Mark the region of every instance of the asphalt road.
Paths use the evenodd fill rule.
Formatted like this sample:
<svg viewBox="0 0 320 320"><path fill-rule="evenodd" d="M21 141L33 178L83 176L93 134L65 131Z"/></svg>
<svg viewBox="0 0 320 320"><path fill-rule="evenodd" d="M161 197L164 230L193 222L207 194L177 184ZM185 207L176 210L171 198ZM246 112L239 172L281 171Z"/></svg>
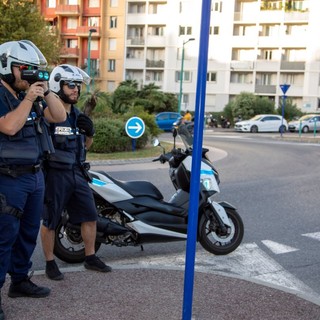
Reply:
<svg viewBox="0 0 320 320"><path fill-rule="evenodd" d="M217 148L218 159L215 163L221 178L221 193L216 198L228 201L236 206L244 221L245 233L242 245L232 254L222 257L213 256L207 253L199 246L197 248L196 269L244 276L256 280L261 280L305 293L320 299L320 261L319 250L320 230L319 209L320 205L319 184L320 172L318 168L320 145L295 143L276 139L270 135L247 135L227 131L221 132L207 132L204 137L204 145ZM102 246L97 254L112 265L125 265L142 264L152 267L184 268L185 243L161 244L145 245L143 252L138 248L118 248ZM116 178L126 180L149 180L157 186L168 200L174 191L169 181L167 167L152 163L103 167ZM34 270L42 270L44 266L40 243L34 255ZM60 267L68 269L72 266L59 261Z"/></svg>

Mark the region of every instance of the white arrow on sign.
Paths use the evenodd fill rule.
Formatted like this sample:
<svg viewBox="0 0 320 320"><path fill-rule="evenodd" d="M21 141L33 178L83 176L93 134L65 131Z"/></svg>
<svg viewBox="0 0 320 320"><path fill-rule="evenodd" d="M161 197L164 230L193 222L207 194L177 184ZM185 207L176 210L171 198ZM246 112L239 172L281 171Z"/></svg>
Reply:
<svg viewBox="0 0 320 320"><path fill-rule="evenodd" d="M137 122L136 121L136 126L128 126L128 129L136 129L135 133L138 133L142 128L142 126Z"/></svg>

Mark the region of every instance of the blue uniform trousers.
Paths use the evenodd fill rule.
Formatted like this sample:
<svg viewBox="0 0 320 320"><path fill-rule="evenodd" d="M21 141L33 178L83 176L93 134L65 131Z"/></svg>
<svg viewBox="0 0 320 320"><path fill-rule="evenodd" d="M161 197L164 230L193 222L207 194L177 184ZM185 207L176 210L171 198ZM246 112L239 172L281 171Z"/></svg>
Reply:
<svg viewBox="0 0 320 320"><path fill-rule="evenodd" d="M3 286L7 272L11 275L11 279L13 283L19 282L27 277L29 270L32 266L31 257L35 248L40 225L40 218L43 210L44 186L44 178L41 170L37 173L24 174L16 178L0 174L0 194L4 195L8 206L13 207L23 212L21 218L0 211L0 288Z"/></svg>

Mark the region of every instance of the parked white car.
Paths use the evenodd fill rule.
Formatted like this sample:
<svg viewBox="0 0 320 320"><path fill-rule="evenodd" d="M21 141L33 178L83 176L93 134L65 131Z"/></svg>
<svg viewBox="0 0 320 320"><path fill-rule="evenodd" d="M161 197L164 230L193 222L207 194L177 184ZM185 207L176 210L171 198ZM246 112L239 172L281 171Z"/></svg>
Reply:
<svg viewBox="0 0 320 320"><path fill-rule="evenodd" d="M241 122L236 122L234 127L236 131L247 132L251 132L255 133L260 132L281 132L281 128L282 128L282 132L284 132L288 130L288 124L286 120L281 118L283 117L282 116L273 114L261 114L255 116L249 120L239 121Z"/></svg>
<svg viewBox="0 0 320 320"><path fill-rule="evenodd" d="M296 121L290 121L289 124L289 131L293 132L298 131L300 130L300 126L301 124L301 132L306 133L310 131L314 131L315 123L316 125L316 130L320 132L320 115L318 114L310 114L303 116L299 119Z"/></svg>

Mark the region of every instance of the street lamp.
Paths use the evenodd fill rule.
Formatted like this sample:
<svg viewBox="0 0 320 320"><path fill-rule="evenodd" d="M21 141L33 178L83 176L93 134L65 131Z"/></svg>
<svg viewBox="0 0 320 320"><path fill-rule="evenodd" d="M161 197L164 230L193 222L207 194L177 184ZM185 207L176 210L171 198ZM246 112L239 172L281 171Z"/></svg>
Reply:
<svg viewBox="0 0 320 320"><path fill-rule="evenodd" d="M193 41L196 39L194 38L189 38L187 41L183 42L182 49L181 65L180 76L180 88L179 92L178 109L178 110L179 115L181 111L182 93L182 85L183 81L184 57L184 47L188 42Z"/></svg>
<svg viewBox="0 0 320 320"><path fill-rule="evenodd" d="M87 62L88 74L91 79L91 65L90 67L91 60L90 56L91 50L91 39L92 33L97 32L97 30L93 28L91 28L90 30L89 28L88 45L88 53ZM90 81L89 84L87 86L87 92L91 91L90 90Z"/></svg>

